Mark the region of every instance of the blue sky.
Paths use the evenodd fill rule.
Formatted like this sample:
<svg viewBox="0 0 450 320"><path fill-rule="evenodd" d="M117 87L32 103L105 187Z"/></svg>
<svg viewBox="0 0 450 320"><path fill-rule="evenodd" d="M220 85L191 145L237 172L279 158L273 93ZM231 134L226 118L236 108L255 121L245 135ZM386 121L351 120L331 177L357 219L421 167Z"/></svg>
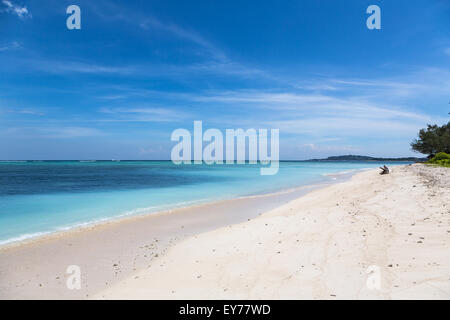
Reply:
<svg viewBox="0 0 450 320"><path fill-rule="evenodd" d="M427 123L443 123L449 120L450 102L450 0L402 1L355 0L339 1L312 0L298 1L124 1L0 0L0 159L169 159L172 146L170 135L175 128L192 129L194 120L202 120L205 128L280 128L280 159L302 159L344 154L360 154L376 156L401 156L418 155L410 150L409 143ZM67 30L66 7L76 3L81 9L81 30ZM374 3L381 8L381 30L368 30L366 8Z"/></svg>

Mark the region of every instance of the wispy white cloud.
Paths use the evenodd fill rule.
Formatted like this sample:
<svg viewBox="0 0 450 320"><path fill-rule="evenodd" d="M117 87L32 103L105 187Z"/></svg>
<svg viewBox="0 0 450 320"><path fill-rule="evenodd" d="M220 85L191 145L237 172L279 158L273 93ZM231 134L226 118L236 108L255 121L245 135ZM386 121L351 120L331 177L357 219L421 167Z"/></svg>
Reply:
<svg viewBox="0 0 450 320"><path fill-rule="evenodd" d="M40 116L44 115L44 113L37 111L29 109L19 109L15 110L7 110L4 112L9 113L21 114L28 115L35 115Z"/></svg>
<svg viewBox="0 0 450 320"><path fill-rule="evenodd" d="M74 138L85 137L102 136L106 134L99 129L87 127L74 127L67 126L69 127L14 127L8 128L2 133L8 135L13 135L14 137L31 138Z"/></svg>
<svg viewBox="0 0 450 320"><path fill-rule="evenodd" d="M32 17L31 13L28 10L26 6L21 6L17 5L11 1L9 0L2 0L3 8L4 6L3 11L4 11L17 15L19 18L23 19Z"/></svg>
<svg viewBox="0 0 450 320"><path fill-rule="evenodd" d="M232 104L239 106L253 106L258 108L276 110L287 112L290 111L289 116L296 115L308 115L310 116L315 114L340 115L347 113L353 115L359 114L376 118L396 117L426 120L430 118L424 114L408 111L391 105L383 107L383 103L368 101L364 98L356 96L344 97L337 97L329 95L307 94L300 94L291 92L271 93L252 91L236 91L232 92L226 92L218 95L200 96L193 99L205 102L216 102Z"/></svg>
<svg viewBox="0 0 450 320"><path fill-rule="evenodd" d="M338 87L336 86L324 83L320 84L316 84L300 85L296 86L297 88L306 90L311 91L334 91L338 90Z"/></svg>
<svg viewBox="0 0 450 320"><path fill-rule="evenodd" d="M182 72L186 73L203 74L207 74L227 76L238 78L252 78L254 79L263 77L267 79L271 79L271 75L263 70L256 68L247 66L237 62L226 61L228 62L207 62L194 64L183 67Z"/></svg>
<svg viewBox="0 0 450 320"><path fill-rule="evenodd" d="M330 78L323 81L323 85L333 84L333 90L317 91L316 83L309 88L260 89L246 90L210 91L186 94L167 92L158 92L158 100L173 99L184 104L187 102L196 106L212 107L224 110L229 108L234 110L223 114L218 118L213 115L202 114L203 120L212 121L218 125L225 125L251 127L265 126L282 129L285 134L314 135L316 140L326 137L340 138L377 137L414 137L417 130L432 122L440 123L443 118L433 113L430 114L416 103L416 96L431 96L444 94L450 83L449 74L442 70L427 69L419 73L412 74L396 79L342 79ZM193 117L177 117L175 113L159 114L153 110L132 114L132 108L122 110L125 119L117 121L148 121L185 120ZM156 96L155 92L138 90L135 94L150 98Z"/></svg>
<svg viewBox="0 0 450 320"><path fill-rule="evenodd" d="M194 74L210 74L226 76L243 77L269 77L269 74L255 67L250 67L232 59L221 47L192 28L175 23L167 20L165 21L148 13L144 15L138 12L128 10L112 3L103 1L100 3L96 2L89 3L95 13L103 19L110 21L113 19L127 24L136 26L145 31L162 34L167 38L175 38L183 41L188 44L192 44L193 48L189 53L201 57L203 61L182 65L177 65L139 66L138 70L151 70L150 74L157 74L161 76L183 77ZM144 39L144 41L153 41L152 39L148 40Z"/></svg>
<svg viewBox="0 0 450 320"><path fill-rule="evenodd" d="M134 68L129 66L111 66L78 62L64 61L38 61L40 63L34 64L36 68L41 69L39 70L57 74L74 73L99 74L113 74L128 75L133 73Z"/></svg>
<svg viewBox="0 0 450 320"><path fill-rule="evenodd" d="M238 63L230 62L204 62L191 64L181 65L146 64L126 65L105 65L96 63L69 61L62 60L58 61L45 59L21 60L29 67L27 70L32 69L52 74L72 74L76 73L90 75L112 75L132 77L161 78L167 78L173 80L182 82L187 80L192 81L195 77L198 79L205 76L212 76L246 79L267 78L270 76L259 69L247 67ZM121 96L113 95L108 95L104 97L117 98L121 98Z"/></svg>
<svg viewBox="0 0 450 320"><path fill-rule="evenodd" d="M382 80L351 80L337 79L333 79L332 82L339 84L354 86L380 87L387 87L403 89L415 89L423 87L422 85L415 83L410 83L390 81L381 79Z"/></svg>
<svg viewBox="0 0 450 320"><path fill-rule="evenodd" d="M44 135L48 137L61 138L71 138L82 137L99 136L104 135L104 132L95 128L77 127L64 127L62 128L50 128L44 129Z"/></svg>
<svg viewBox="0 0 450 320"><path fill-rule="evenodd" d="M377 119L360 117L360 116L348 118L349 117L313 117L302 119L302 118L291 120L268 121L263 124L273 128L277 128L285 134L307 135L319 138L323 135L333 135L337 137L344 137L347 139L361 138L368 139L375 137L378 139L383 139L400 138L407 138L412 139L416 134L418 130L425 125L421 122L416 122L394 119Z"/></svg>
<svg viewBox="0 0 450 320"><path fill-rule="evenodd" d="M395 76L387 77L380 77L373 79L337 79L335 78L322 80L326 83L331 83L336 86L342 91L350 91L354 93L359 92L360 94L365 92L366 95L383 97L383 100L393 98L412 99L417 96L443 94L447 95L450 90L450 71L445 68L439 68L423 67L421 68L412 68L412 71Z"/></svg>
<svg viewBox="0 0 450 320"><path fill-rule="evenodd" d="M214 104L223 108L233 108L233 117L222 116L220 122L234 126L260 128L275 128L280 129L281 136L296 136L297 143L312 144L323 147L325 139L337 139L343 142L353 140L366 139L371 140L375 138L380 139L403 139L408 141L416 135L417 131L428 123L440 120L421 111L404 107L400 104L392 104L378 97L370 97L354 95L347 96L326 94L288 92L266 92L259 90L239 90L193 97L196 101ZM243 111L245 110L245 118L234 113ZM317 148L316 151L327 151L326 148ZM342 144L338 143L340 149Z"/></svg>
<svg viewBox="0 0 450 320"><path fill-rule="evenodd" d="M128 97L128 95L124 94L115 94L111 95L104 95L99 97L100 99L111 100L115 100L124 99Z"/></svg>
<svg viewBox="0 0 450 320"><path fill-rule="evenodd" d="M203 49L209 54L209 58L219 61L224 62L230 61L226 55L223 51L219 49L209 41L193 30L187 29L173 23L169 22L164 23L158 19L154 17L148 18L148 17L139 23L140 27L145 30L154 29L164 32L189 42L193 43L197 45Z"/></svg>
<svg viewBox="0 0 450 320"><path fill-rule="evenodd" d="M130 10L125 7L121 6L110 1L93 1L88 3L94 13L101 18L109 22L113 20L140 28L145 31L155 31L165 35L167 37L177 38L189 43L196 45L198 49L195 54L203 56L209 60L224 62L229 62L230 60L223 50L219 49L218 47L195 30L186 26L182 26L171 21L164 21L148 12L144 14L135 10Z"/></svg>
<svg viewBox="0 0 450 320"><path fill-rule="evenodd" d="M302 105L306 103L329 102L333 99L327 96L321 95L295 94L291 92L267 93L263 91L249 90L241 90L239 91L226 91L217 95L211 95L199 96L195 99L199 101L213 102L244 103L275 104L282 104L285 106L294 104L296 106Z"/></svg>
<svg viewBox="0 0 450 320"><path fill-rule="evenodd" d="M111 116L110 118L101 119L97 121L104 122L169 122L180 121L186 118L188 115L187 113L182 111L165 108L157 107L130 107L128 108L101 108L100 112L107 114Z"/></svg>
<svg viewBox="0 0 450 320"><path fill-rule="evenodd" d="M11 44L0 47L0 52L5 51L11 50L15 49L20 48L20 44L16 41L13 41Z"/></svg>
<svg viewBox="0 0 450 320"><path fill-rule="evenodd" d="M130 85L108 85L101 88L100 86L101 90L106 90L109 94L102 94L98 96L98 99L115 101L116 100L122 100L131 98L136 99L142 98L162 99L174 101L178 101L189 100L193 94L188 93L168 91L154 90L145 88L129 86Z"/></svg>

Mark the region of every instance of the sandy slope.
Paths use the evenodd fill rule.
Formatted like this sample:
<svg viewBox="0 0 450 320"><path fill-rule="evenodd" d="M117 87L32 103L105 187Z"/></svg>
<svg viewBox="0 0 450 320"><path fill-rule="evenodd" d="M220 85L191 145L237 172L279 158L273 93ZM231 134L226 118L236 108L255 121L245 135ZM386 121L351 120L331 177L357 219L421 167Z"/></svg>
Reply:
<svg viewBox="0 0 450 320"><path fill-rule="evenodd" d="M135 274L98 294L95 298L186 298L190 299L229 298L257 299L262 298L285 298L289 299L310 298L338 299L371 298L387 299L392 298L450 298L450 169L429 167L418 165L395 167L390 175L381 176L374 170L357 174L350 181L314 191L283 206L250 221L201 234L178 243L165 254L154 260L148 269Z"/></svg>

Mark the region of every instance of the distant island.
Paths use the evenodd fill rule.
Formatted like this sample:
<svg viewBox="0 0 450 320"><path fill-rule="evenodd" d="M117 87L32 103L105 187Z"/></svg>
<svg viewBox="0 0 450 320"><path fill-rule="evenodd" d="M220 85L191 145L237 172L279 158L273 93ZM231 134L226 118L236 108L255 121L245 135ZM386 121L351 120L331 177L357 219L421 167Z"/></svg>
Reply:
<svg viewBox="0 0 450 320"><path fill-rule="evenodd" d="M339 156L331 156L324 159L315 159L305 160L308 161L404 161L421 162L428 161L426 157L421 158L415 157L392 158L387 158L375 157L356 155L343 155Z"/></svg>

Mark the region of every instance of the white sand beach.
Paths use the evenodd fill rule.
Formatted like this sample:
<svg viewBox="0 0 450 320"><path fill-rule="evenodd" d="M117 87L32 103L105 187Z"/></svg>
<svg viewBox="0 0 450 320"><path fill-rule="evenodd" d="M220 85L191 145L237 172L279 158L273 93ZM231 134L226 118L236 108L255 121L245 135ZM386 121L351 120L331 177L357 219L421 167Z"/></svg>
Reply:
<svg viewBox="0 0 450 320"><path fill-rule="evenodd" d="M277 201L268 202L266 197L233 200L176 210L171 213L128 218L68 232L43 237L36 240L0 247L0 299L279 299L450 299L450 169L416 165L392 167L391 174L382 176L374 169L356 174L349 180L311 191L292 200L279 195L274 196ZM66 285L67 276L66 269L70 265L80 265L82 284L81 290L69 290Z"/></svg>
<svg viewBox="0 0 450 320"><path fill-rule="evenodd" d="M350 181L314 191L250 221L209 232L182 241L152 263L147 269L136 273L94 297L102 299L118 298L123 299L450 299L450 174L449 169L418 165L394 167L390 175L379 176L375 169L355 175ZM371 282L376 277L380 279L379 286Z"/></svg>

